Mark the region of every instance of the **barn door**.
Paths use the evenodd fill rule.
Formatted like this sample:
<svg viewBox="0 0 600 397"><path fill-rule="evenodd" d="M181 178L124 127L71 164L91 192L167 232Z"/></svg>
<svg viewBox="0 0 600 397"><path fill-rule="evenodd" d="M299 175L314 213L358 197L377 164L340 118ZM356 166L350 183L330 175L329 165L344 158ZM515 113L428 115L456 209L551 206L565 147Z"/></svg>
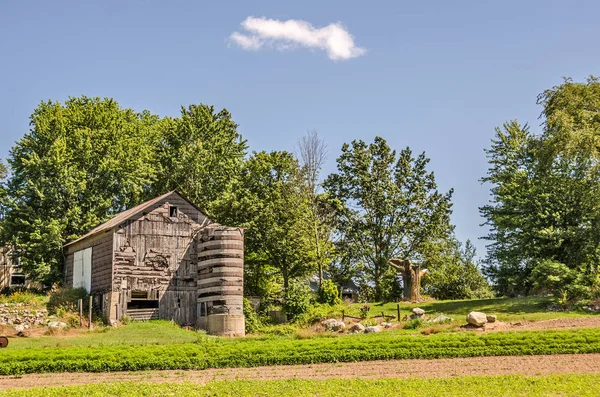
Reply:
<svg viewBox="0 0 600 397"><path fill-rule="evenodd" d="M77 251L74 254L73 282L73 288L79 288L84 287L89 293L91 290L91 272L92 252L92 248L88 248L83 250Z"/></svg>

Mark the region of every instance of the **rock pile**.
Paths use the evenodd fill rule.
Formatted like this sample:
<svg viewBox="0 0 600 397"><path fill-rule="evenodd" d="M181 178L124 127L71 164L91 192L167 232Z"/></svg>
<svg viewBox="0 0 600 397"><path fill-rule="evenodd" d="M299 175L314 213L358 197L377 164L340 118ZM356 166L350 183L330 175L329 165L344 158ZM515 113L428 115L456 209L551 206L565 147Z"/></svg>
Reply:
<svg viewBox="0 0 600 397"><path fill-rule="evenodd" d="M321 323L325 329L324 330L337 332L342 331L346 329L346 326L344 322L340 320L332 319L326 319Z"/></svg>
<svg viewBox="0 0 600 397"><path fill-rule="evenodd" d="M22 304L16 303L18 304L0 304L0 325L22 325L26 328L36 325L46 325L48 321L48 313L46 309L31 309Z"/></svg>

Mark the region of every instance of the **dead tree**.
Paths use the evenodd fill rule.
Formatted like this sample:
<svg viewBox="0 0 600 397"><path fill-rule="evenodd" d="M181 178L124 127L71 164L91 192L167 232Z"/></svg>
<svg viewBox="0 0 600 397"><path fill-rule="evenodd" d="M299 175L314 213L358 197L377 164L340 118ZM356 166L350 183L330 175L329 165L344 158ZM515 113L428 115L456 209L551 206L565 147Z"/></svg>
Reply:
<svg viewBox="0 0 600 397"><path fill-rule="evenodd" d="M428 270L421 270L419 263L414 265L410 259L403 259L393 258L389 260L388 264L399 272L403 279L403 294L405 299L412 302L418 302L420 299L420 294L421 278Z"/></svg>

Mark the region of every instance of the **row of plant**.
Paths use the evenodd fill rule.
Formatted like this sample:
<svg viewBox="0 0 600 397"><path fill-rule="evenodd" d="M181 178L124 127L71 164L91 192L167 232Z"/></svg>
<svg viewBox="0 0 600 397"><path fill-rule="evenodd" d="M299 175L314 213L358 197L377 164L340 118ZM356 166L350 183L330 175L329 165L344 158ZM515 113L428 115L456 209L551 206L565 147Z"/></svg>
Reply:
<svg viewBox="0 0 600 397"><path fill-rule="evenodd" d="M570 374L568 375L553 375L536 377L515 375L495 376L479 376L431 379L426 378L365 380L357 379L305 380L296 379L288 380L254 381L217 381L202 385L187 383L168 383L130 382L108 383L78 386L6 390L0 396L9 397L97 396L190 396L229 396L233 397L264 396L279 396L283 395L291 397L363 395L387 397L391 395L414 396L504 396L529 397L555 395L563 396L594 397L600 394L600 374Z"/></svg>
<svg viewBox="0 0 600 397"><path fill-rule="evenodd" d="M295 339L270 337L237 339L224 339L201 335L195 343L161 345L49 348L12 351L8 350L3 351L0 363L0 375L11 375L24 373L130 371L161 369L196 369L343 362L400 359L548 354L600 353L600 328L556 331L526 331L510 333L494 333L478 335L470 333L437 334L419 338L391 332L330 338Z"/></svg>

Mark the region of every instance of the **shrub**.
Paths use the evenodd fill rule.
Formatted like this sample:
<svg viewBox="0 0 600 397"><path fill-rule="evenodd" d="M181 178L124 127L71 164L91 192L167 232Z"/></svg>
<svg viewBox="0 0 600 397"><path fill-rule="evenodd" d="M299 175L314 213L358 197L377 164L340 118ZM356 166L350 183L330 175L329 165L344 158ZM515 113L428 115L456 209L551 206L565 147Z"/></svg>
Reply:
<svg viewBox="0 0 600 397"><path fill-rule="evenodd" d="M419 318L414 318L416 319L413 319L404 324L403 329L412 330L419 328L425 324L425 321Z"/></svg>
<svg viewBox="0 0 600 397"><path fill-rule="evenodd" d="M50 294L49 300L47 304L47 307L49 314L61 314L65 312L74 312L78 310L78 300L82 298L84 306L84 311L87 311L86 307L88 304L88 292L83 288L60 288Z"/></svg>
<svg viewBox="0 0 600 397"><path fill-rule="evenodd" d="M291 283L284 293L284 301L282 307L285 312L291 320L304 313L311 307L311 298L312 292L308 286L300 283Z"/></svg>
<svg viewBox="0 0 600 397"><path fill-rule="evenodd" d="M46 296L34 291L26 290L16 290L4 289L0 295L0 303L22 303L28 305L32 305L42 303Z"/></svg>
<svg viewBox="0 0 600 397"><path fill-rule="evenodd" d="M243 313L245 317L245 329L246 333L250 334L258 332L262 324L258 315L247 298L243 298Z"/></svg>
<svg viewBox="0 0 600 397"><path fill-rule="evenodd" d="M332 280L323 280L322 284L319 289L318 294L318 302L323 304L327 304L332 306L341 303L337 286L333 282Z"/></svg>
<svg viewBox="0 0 600 397"><path fill-rule="evenodd" d="M371 307L369 304L365 304L361 306L359 310L360 310L360 317L363 319L367 318L369 312Z"/></svg>

